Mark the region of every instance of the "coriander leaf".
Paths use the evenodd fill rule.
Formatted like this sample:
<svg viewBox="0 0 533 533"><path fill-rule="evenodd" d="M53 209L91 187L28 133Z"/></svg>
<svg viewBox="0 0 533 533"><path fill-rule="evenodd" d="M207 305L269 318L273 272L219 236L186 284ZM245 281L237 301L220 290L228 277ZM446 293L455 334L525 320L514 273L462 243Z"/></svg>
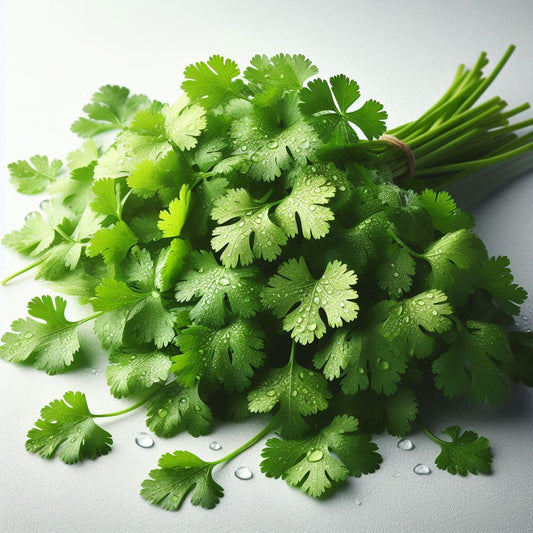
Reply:
<svg viewBox="0 0 533 533"><path fill-rule="evenodd" d="M415 198L416 205L420 205L429 213L434 227L439 231L444 234L457 231L463 229L471 229L474 225L474 220L472 216L467 213L460 210L449 193L445 191L436 192L430 189L426 189Z"/></svg>
<svg viewBox="0 0 533 533"><path fill-rule="evenodd" d="M405 249L395 244L390 244L384 251L382 260L377 267L376 274L379 286L388 292L389 297L394 298L398 298L401 294L410 290L412 283L412 278L415 273L415 261Z"/></svg>
<svg viewBox="0 0 533 533"><path fill-rule="evenodd" d="M227 326L220 329L212 329L202 326L191 326L180 332L177 341L182 354L172 357L172 370L183 384L190 387L199 379L211 384L221 383L228 392L239 392L248 387L255 368L262 366L264 360L263 345L264 334L258 326L249 320L236 319Z"/></svg>
<svg viewBox="0 0 533 533"><path fill-rule="evenodd" d="M155 212L148 212L134 216L129 220L128 224L133 231L138 237L140 242L144 243L148 243L160 240L162 237L162 232L158 229L157 224L159 220L159 211Z"/></svg>
<svg viewBox="0 0 533 533"><path fill-rule="evenodd" d="M223 495L223 488L214 481L212 474L213 464L204 461L192 453L185 451L177 451L172 454L168 453L163 455L159 461L159 468L152 470L149 474L150 478L142 482L141 496L150 503L160 506L168 510L178 510L189 493L191 493L191 503L209 509L215 507Z"/></svg>
<svg viewBox="0 0 533 533"><path fill-rule="evenodd" d="M90 257L95 257L100 254L103 256L105 263L118 263L124 259L129 251L138 241L137 237L123 220L119 220L114 226L107 228L103 228L96 232L91 239L89 247L87 251Z"/></svg>
<svg viewBox="0 0 533 533"><path fill-rule="evenodd" d="M120 349L123 344L124 333L130 309L126 307L109 311L97 318L94 323L94 330L104 349ZM92 301L94 308L94 301Z"/></svg>
<svg viewBox="0 0 533 533"><path fill-rule="evenodd" d="M189 268L184 274L176 286L176 301L181 302L188 302L197 298L199 299L190 312L191 319L200 324L210 327L223 326L229 308L237 317L246 318L253 317L261 308L260 293L261 287L257 280L256 272L253 268L229 269L219 265L213 255L204 251L191 253L189 261Z"/></svg>
<svg viewBox="0 0 533 533"><path fill-rule="evenodd" d="M523 303L527 298L527 292L521 287L513 282L514 278L509 267L510 262L508 257L503 256L490 258L476 274L475 282L477 286L487 291L504 311L512 315L517 315L520 310L519 305Z"/></svg>
<svg viewBox="0 0 533 533"><path fill-rule="evenodd" d="M509 341L513 356L513 360L506 363L505 370L514 381L524 383L526 386L533 387L533 332L529 331L512 331L508 333Z"/></svg>
<svg viewBox="0 0 533 533"><path fill-rule="evenodd" d="M272 181L281 175L282 171L288 169L293 161L303 165L307 163L307 159L311 158L320 140L310 124L305 121L299 112L296 94L290 94L274 107L263 108L255 106L250 113L232 122L230 132L235 150L235 154L246 154L250 165L245 174L256 180Z"/></svg>
<svg viewBox="0 0 533 533"><path fill-rule="evenodd" d="M207 434L210 429L213 418L209 406L204 403L199 395L197 385L186 389L176 381L163 387L147 404L147 427L158 436L166 438L174 436L183 430L187 430L194 437Z"/></svg>
<svg viewBox="0 0 533 533"><path fill-rule="evenodd" d="M434 345L434 338L427 333L443 333L451 328L452 322L449 317L454 312L444 293L437 290L431 290L419 294L411 298L404 299L394 305L390 310L389 316L383 325L383 333L390 341L395 343L398 349L404 351L407 355L422 358L431 355Z"/></svg>
<svg viewBox="0 0 533 533"><path fill-rule="evenodd" d="M439 469L446 470L451 474L465 476L469 473L476 475L479 473L486 474L491 474L492 454L489 442L485 437L479 437L478 434L472 431L464 431L461 435L461 428L458 426L451 426L442 432L451 437L451 441L443 440L437 437L426 430L428 437L441 447L441 452L435 460L435 464Z"/></svg>
<svg viewBox="0 0 533 533"><path fill-rule="evenodd" d="M506 333L498 325L473 321L467 321L466 327L462 326L458 328L456 341L447 352L441 355L433 362L432 369L435 375L435 385L451 398L467 393L478 403L488 402L494 405L501 403L507 398L510 388L509 378L500 364L510 362L512 358Z"/></svg>
<svg viewBox="0 0 533 533"><path fill-rule="evenodd" d="M71 171L88 166L99 158L100 154L98 147L94 139L90 138L83 142L82 147L67 154L67 166Z"/></svg>
<svg viewBox="0 0 533 533"><path fill-rule="evenodd" d="M320 79L313 80L300 92L301 102L300 107L305 114L319 116L321 120L326 120L328 128L333 139L343 143L354 141L354 134L348 123L352 123L358 127L368 139L377 138L386 131L384 120L388 117L381 104L373 100L368 100L358 109L354 111L348 110L360 97L359 87L357 83L343 75L337 75L329 79L330 87L326 80Z"/></svg>
<svg viewBox="0 0 533 533"><path fill-rule="evenodd" d="M47 156L36 155L28 159L30 161L22 160L8 164L8 168L10 173L10 180L19 192L23 194L37 194L43 192L49 184L55 181L62 172L63 168L63 164L60 160L54 159L50 163Z"/></svg>
<svg viewBox="0 0 533 533"><path fill-rule="evenodd" d="M29 360L35 368L46 371L49 375L64 371L74 361L74 355L79 349L79 343L77 329L82 321L74 322L68 321L65 317L66 302L62 297L57 297L53 300L49 295L32 299L28 304L28 313L32 318L15 320L11 326L13 331L5 333L2 338L3 344L0 348L0 356L7 361L19 363Z"/></svg>
<svg viewBox="0 0 533 533"><path fill-rule="evenodd" d="M233 60L225 59L218 55L213 55L207 61L189 65L184 71L184 75L186 79L182 84L182 88L193 101L198 102L208 108L216 108L234 98L242 98L245 93L245 86L241 79L235 79L240 73L238 66Z"/></svg>
<svg viewBox="0 0 533 533"><path fill-rule="evenodd" d="M331 423L316 435L300 441L292 440L268 439L262 453L264 459L261 463L261 469L268 477L283 478L289 485L297 487L313 497L319 497L336 482L344 481L350 475L359 476L374 472L378 469L382 459L377 452L377 447L367 435L353 435L358 426L357 420L346 415L335 417Z"/></svg>
<svg viewBox="0 0 533 533"><path fill-rule="evenodd" d="M121 185L119 181L108 178L104 178L94 182L92 186L92 191L95 197L90 206L92 210L103 215L110 215L116 218L119 218L122 211Z"/></svg>
<svg viewBox="0 0 533 533"><path fill-rule="evenodd" d="M203 179L195 188L191 206L189 212L186 228L188 232L196 236L203 236L207 234L209 230L208 226L212 209L217 200L225 194L228 183L227 179L220 177L213 177L210 179Z"/></svg>
<svg viewBox="0 0 533 533"><path fill-rule="evenodd" d="M149 105L149 101L147 97L143 95L130 95L129 89L123 87L107 85L100 88L92 97L92 102L84 106L83 111L87 114L88 118L84 117L80 118L73 123L71 128L74 133L83 138L92 137L101 133L108 131L125 128L131 120L135 113Z"/></svg>
<svg viewBox="0 0 533 533"><path fill-rule="evenodd" d="M235 267L240 262L243 266L252 263L254 258L263 258L268 261L274 260L281 252L281 247L286 243L287 239L285 232L273 223L269 215L269 211L272 205L253 198L246 189L231 189L224 197L217 200L211 213L212 218L220 224L236 219L232 224L216 227L213 231L213 237L211 241L212 248L216 251L222 250L221 259L224 265L230 267ZM253 245L250 243L253 235Z"/></svg>
<svg viewBox="0 0 533 533"><path fill-rule="evenodd" d="M125 351L123 350L111 353L106 371L106 380L112 395L117 398L125 397L145 392L147 388L148 390L153 384L165 382L168 377L171 364L169 357L159 351L141 352Z"/></svg>
<svg viewBox="0 0 533 533"><path fill-rule="evenodd" d="M375 305L355 328L345 327L335 332L330 341L324 348L315 355L314 364L316 368L324 368L324 374L330 381L342 375L341 387L344 394L353 394L370 387L378 393L389 395L397 390L399 381L406 368L406 364L403 357L397 351L396 346L386 338L381 331L384 318L390 306L390 302L383 302Z"/></svg>
<svg viewBox="0 0 533 533"><path fill-rule="evenodd" d="M48 186L47 192L56 195L61 195L62 201L64 205L73 212L77 214L82 214L86 208L94 199L94 195L92 188L94 177L94 169L96 165L96 160L86 166L77 168L71 171L70 176L59 179Z"/></svg>
<svg viewBox="0 0 533 533"><path fill-rule="evenodd" d="M156 264L155 283L157 289L162 292L169 290L173 287L177 280L180 273L184 268L187 258L192 250L192 246L190 242L179 238L176 238L171 241L169 246L161 252Z"/></svg>
<svg viewBox="0 0 533 533"><path fill-rule="evenodd" d="M328 400L332 396L328 389L327 383L321 375L315 372L305 369L296 363L292 355L289 362L285 367L272 369L259 385L248 394L249 403L248 407L251 413L263 413L270 412L279 402L279 410L277 414L281 433L285 436L299 436L308 428L303 416L314 414L327 408Z"/></svg>
<svg viewBox="0 0 533 533"><path fill-rule="evenodd" d="M300 226L303 237L307 239L319 239L329 233L329 222L335 219L332 210L325 206L335 194L335 188L327 183L323 177L312 177L302 175L295 180L291 193L279 203L274 214L274 220L285 232L290 238L298 234Z"/></svg>
<svg viewBox="0 0 533 533"><path fill-rule="evenodd" d="M191 191L187 185L182 185L178 196L169 203L168 211L162 210L159 215L160 219L158 223L158 227L162 232L164 237L179 237L182 229L187 217L191 200Z"/></svg>
<svg viewBox="0 0 533 533"><path fill-rule="evenodd" d="M45 458L54 457L58 451L60 459L67 464L74 464L85 458L94 459L99 456L105 455L111 450L112 438L110 434L94 423L93 416L89 411L84 393L70 391L65 393L62 400L55 400L41 410L41 418L35 423L35 427L28 432L28 439L26 443L26 449L32 453L38 453Z"/></svg>
<svg viewBox="0 0 533 533"><path fill-rule="evenodd" d="M339 327L345 322L350 322L356 319L359 307L353 300L357 298L359 294L351 287L357 283L357 276L343 264L339 260L329 263L320 279L316 280L312 277L302 256L299 260L291 259L280 266L277 274L270 278L269 285L262 292L263 305L271 310L275 316L283 319L283 329L291 333L292 338L304 345L310 343L316 338L321 338L326 331L326 325L320 314L320 309L324 312L331 327Z"/></svg>
<svg viewBox="0 0 533 533"><path fill-rule="evenodd" d="M197 138L206 126L205 109L199 105L190 105L189 99L183 94L172 106L165 106L162 112L165 119L165 125L168 138L176 145L179 150L189 150L195 147L198 142Z"/></svg>
<svg viewBox="0 0 533 533"><path fill-rule="evenodd" d="M24 226L20 230L16 230L5 235L2 240L3 244L24 255L38 256L50 247L55 237L55 230L43 218L39 212L31 212L26 217Z"/></svg>

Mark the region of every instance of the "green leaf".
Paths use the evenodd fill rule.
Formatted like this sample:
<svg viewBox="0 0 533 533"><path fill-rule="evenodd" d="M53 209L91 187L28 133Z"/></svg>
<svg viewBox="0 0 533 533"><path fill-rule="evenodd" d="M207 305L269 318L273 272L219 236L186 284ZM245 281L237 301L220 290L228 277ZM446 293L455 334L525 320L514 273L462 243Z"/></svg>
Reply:
<svg viewBox="0 0 533 533"><path fill-rule="evenodd" d="M171 289L175 284L181 272L185 266L186 260L192 250L192 246L190 242L179 238L176 238L171 241L169 246L161 252L156 265L155 285L159 291L164 292Z"/></svg>
<svg viewBox="0 0 533 533"><path fill-rule="evenodd" d="M255 258L262 258L268 261L273 261L281 252L281 247L286 243L287 239L286 233L271 221L269 211L272 205L261 200L256 200L244 189L232 189L224 196L218 199L211 213L212 218L220 224L230 221L235 220L232 224L216 227L213 231L211 246L216 251L222 250L221 259L224 265L230 267L235 267L240 262L243 266L252 263ZM253 235L253 245L250 243Z"/></svg>
<svg viewBox="0 0 533 533"><path fill-rule="evenodd" d="M471 229L474 225L474 220L472 216L467 213L460 210L449 193L445 191L436 192L426 188L421 194L416 197L416 205L422 206L429 214L435 228L439 231L444 234L457 231L463 229Z"/></svg>
<svg viewBox="0 0 533 533"><path fill-rule="evenodd" d="M383 326L383 334L396 344L397 348L408 355L423 358L431 355L434 345L434 337L427 333L443 333L451 328L452 322L449 317L454 312L444 293L437 290L431 290L419 294L411 298L405 299L395 304L390 310L389 316Z"/></svg>
<svg viewBox="0 0 533 533"><path fill-rule="evenodd" d="M357 281L357 276L338 260L328 264L323 275L317 280L312 277L303 258L298 259L291 259L280 266L278 273L269 280L269 286L263 290L262 297L265 307L272 309L273 314L279 318L283 318L283 327L285 331L291 332L291 337L302 344L312 343L315 338L320 339L326 331L326 325L320 314L321 309L325 314L330 327L341 327L343 323L352 321L357 317L358 305L352 301L358 297L357 292L351 288Z"/></svg>
<svg viewBox="0 0 533 533"><path fill-rule="evenodd" d="M71 171L88 166L99 158L100 154L98 147L93 138L85 140L80 148L67 154L67 166Z"/></svg>
<svg viewBox="0 0 533 533"><path fill-rule="evenodd" d="M359 128L368 139L377 138L386 131L385 122L387 115L380 103L373 100L368 100L357 110L349 111L350 107L360 98L359 84L342 74L329 78L331 89L326 80L320 79L313 80L300 93L301 101L300 108L306 114L316 116L321 120L326 120L330 136L333 140L340 143L353 142L354 134L348 123L352 123Z"/></svg>
<svg viewBox="0 0 533 533"><path fill-rule="evenodd" d="M235 62L229 59L225 59L218 55L212 55L207 62L200 62L188 66L183 73L186 79L182 84L182 88L193 101L198 102L208 108L216 108L234 98L241 98L244 94L244 85L242 81L236 78L240 73L238 66Z"/></svg>
<svg viewBox="0 0 533 533"><path fill-rule="evenodd" d="M465 476L469 473L476 475L479 473L486 474L491 474L492 454L489 442L485 437L479 437L478 434L472 431L465 431L461 434L461 428L457 426L451 426L442 432L451 437L451 441L443 440L433 435L428 433L428 436L441 447L441 452L435 460L435 464L439 469L446 470L451 474Z"/></svg>
<svg viewBox="0 0 533 533"><path fill-rule="evenodd" d="M35 427L28 432L28 439L26 443L26 449L32 453L38 453L44 458L54 457L58 451L60 459L67 464L74 464L83 459L94 459L99 456L105 455L111 450L112 438L110 434L94 423L93 418L88 408L86 397L82 392L69 392L65 393L62 400L55 400L41 410L41 418L35 423Z"/></svg>
<svg viewBox="0 0 533 533"><path fill-rule="evenodd" d="M114 226L107 228L103 228L96 232L90 241L90 245L87 251L90 257L95 257L100 254L103 256L105 263L118 263L124 259L129 251L138 241L137 237L123 220L119 220Z"/></svg>
<svg viewBox="0 0 533 533"><path fill-rule="evenodd" d="M187 185L182 185L178 197L171 201L168 208L168 211L162 210L159 215L158 229L162 231L164 237L179 237L182 229L187 217L191 200L191 191Z"/></svg>
<svg viewBox="0 0 533 533"><path fill-rule="evenodd" d="M329 222L335 219L332 210L325 206L335 194L335 188L327 183L325 177L312 177L302 175L295 180L291 193L279 203L274 214L274 220L285 232L289 237L293 237L299 233L299 227L304 238L309 239L319 239L325 236L329 231Z"/></svg>
<svg viewBox="0 0 533 533"><path fill-rule="evenodd" d="M63 164L60 160L54 159L50 163L47 156L36 155L28 159L30 161L22 160L9 164L8 167L10 174L10 181L16 187L17 191L23 194L37 194L43 192L49 184L55 181L62 172L63 168Z"/></svg>
<svg viewBox="0 0 533 533"><path fill-rule="evenodd" d="M213 177L210 179L203 179L195 188L191 206L188 217L187 226L187 231L197 236L203 236L207 234L209 230L210 214L216 201L225 194L228 183L227 179L219 177Z"/></svg>
<svg viewBox="0 0 533 533"><path fill-rule="evenodd" d="M192 453L184 451L177 451L172 454L168 453L163 455L159 461L160 468L152 470L149 474L150 478L142 482L141 496L150 503L157 505L168 510L178 510L189 493L191 493L191 503L209 509L215 507L223 495L223 488L215 482L212 476L213 465L202 460Z"/></svg>
<svg viewBox="0 0 533 533"><path fill-rule="evenodd" d="M147 97L143 95L130 95L129 89L123 87L107 85L100 88L92 97L92 102L84 106L83 110L87 115L88 118L84 117L80 118L73 123L71 128L74 133L83 138L92 137L107 131L125 128L137 112L149 105L149 101Z"/></svg>
<svg viewBox="0 0 533 533"><path fill-rule="evenodd" d="M530 387L533 387L533 332L529 331L510 331L508 335L513 356L513 360L505 364L505 370L514 381L521 382Z"/></svg>
<svg viewBox="0 0 533 533"><path fill-rule="evenodd" d="M405 249L393 243L385 249L382 260L377 267L376 274L379 286L388 292L389 298L397 298L402 294L409 291L412 285L412 278L415 273L415 261Z"/></svg>
<svg viewBox="0 0 533 533"><path fill-rule="evenodd" d="M162 112L165 119L165 124L168 137L177 147L180 150L189 150L195 147L198 142L197 138L206 126L205 109L199 105L190 105L189 99L183 95L171 106L165 106Z"/></svg>
<svg viewBox="0 0 533 533"><path fill-rule="evenodd" d="M254 106L250 113L232 122L230 131L235 149L235 154L245 154L249 162L249 167L246 172L247 176L257 180L272 181L281 175L282 171L289 169L294 159L298 164L305 165L311 159L319 142L318 137L311 125L304 120L298 109L297 95L290 94L274 107L265 108Z"/></svg>
<svg viewBox="0 0 533 533"><path fill-rule="evenodd" d="M527 292L521 287L515 283L512 273L509 267L510 263L509 258L502 256L490 258L476 274L475 284L489 293L501 309L512 315L517 315L520 311L519 305L523 303L527 298Z"/></svg>
<svg viewBox="0 0 533 533"><path fill-rule="evenodd" d="M220 382L228 392L241 391L249 386L255 368L262 366L264 360L263 345L264 334L254 323L248 320L237 319L222 329L212 329L202 326L191 326L181 332L177 340L182 354L172 357L172 370L183 384L190 387L199 379L211 383Z"/></svg>
<svg viewBox="0 0 533 533"><path fill-rule="evenodd" d="M80 322L70 322L65 317L66 301L60 297L56 297L45 296L32 299L28 304L28 314L34 318L20 319L13 322L11 327L13 331L5 333L2 337L3 344L0 348L0 356L5 360L18 363L29 361L35 368L46 371L49 375L63 371L73 363L75 353L79 350L79 344L77 330Z"/></svg>
<svg viewBox="0 0 533 533"><path fill-rule="evenodd" d="M274 438L267 440L266 445L262 452L264 459L261 463L261 470L269 477L282 478L289 484L314 497L320 497L335 483L343 481L350 475L357 476L374 472L378 469L382 459L377 452L377 447L367 435L354 435L358 427L357 419L344 415L335 417L331 423L317 434L304 440L282 440Z"/></svg>
<svg viewBox="0 0 533 533"><path fill-rule="evenodd" d="M103 215L110 215L116 218L119 218L122 210L121 201L121 186L120 182L114 179L104 178L93 183L92 188L95 197L90 206L92 210Z"/></svg>
<svg viewBox="0 0 533 533"><path fill-rule="evenodd" d="M259 385L248 394L249 410L254 413L263 413L270 412L279 403L279 410L277 415L282 436L297 437L306 431L307 425L302 416L314 414L327 408L328 400L332 396L328 389L327 381L319 374L306 369L297 364L292 356L287 366L271 370Z"/></svg>
<svg viewBox="0 0 533 533"><path fill-rule="evenodd" d="M144 352L140 351L129 351L124 349L118 352L114 352L110 355L109 362L106 371L106 380L112 395L117 398L120 398L142 393L157 383L165 382L169 374L171 363L169 357L162 353L157 351Z"/></svg>
<svg viewBox="0 0 533 533"><path fill-rule="evenodd" d="M476 402L481 403L487 401L492 404L500 404L507 398L510 391L509 378L500 364L512 361L512 357L506 333L498 325L473 321L468 321L465 326L459 327L456 340L449 350L438 357L432 365L432 369L435 374L435 385L450 397L456 397L462 394L469 394Z"/></svg>
<svg viewBox="0 0 533 533"><path fill-rule="evenodd" d="M190 313L191 319L200 324L210 327L222 326L229 310L238 317L245 318L253 317L261 309L260 292L261 287L256 278L256 272L253 268L228 269L219 265L213 255L204 251L192 253L189 260L189 267L176 287L176 301L181 302L188 302L198 299Z"/></svg>
<svg viewBox="0 0 533 533"><path fill-rule="evenodd" d="M48 249L54 240L56 234L54 228L47 223L39 212L31 212L26 217L24 226L20 230L16 230L5 235L2 240L3 244L22 254L32 256L38 256Z"/></svg>
<svg viewBox="0 0 533 533"><path fill-rule="evenodd" d="M207 434L210 430L213 418L209 406L204 403L199 395L197 386L185 388L175 380L161 389L147 404L147 427L158 436L166 438L173 437L185 429L194 437Z"/></svg>

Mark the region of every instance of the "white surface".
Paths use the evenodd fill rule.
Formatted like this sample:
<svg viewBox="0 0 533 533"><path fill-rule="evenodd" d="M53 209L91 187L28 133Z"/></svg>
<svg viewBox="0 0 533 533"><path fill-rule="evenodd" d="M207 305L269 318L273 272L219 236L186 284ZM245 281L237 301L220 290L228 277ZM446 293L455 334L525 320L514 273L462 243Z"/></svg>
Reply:
<svg viewBox="0 0 533 533"><path fill-rule="evenodd" d="M472 63L483 48L496 61L511 41L517 45L517 53L493 88L514 105L533 98L532 1L298 1L216 1L4 0L5 84L7 98L1 122L6 131L5 162L39 153L62 157L78 143L68 128L96 88L105 83L122 84L157 99L170 100L177 94L181 72L188 63L219 53L231 57L244 66L254 53L303 52L318 65L323 76L344 72L358 80L365 95L381 100L389 112L389 127L417 116L441 94L460 62ZM519 387L507 406L497 409L456 406L457 412L438 415L428 422L437 430L456 422L490 437L495 454L495 475L457 478L434 468L430 476L415 476L411 468L420 461L431 466L438 449L417 433L412 438L417 447L411 452L398 452L395 439L383 436L377 438L384 461L380 472L351 482L331 499L318 502L288 487L283 481L265 479L258 470L260 446L256 446L216 473L217 480L225 487L225 496L216 510L206 511L186 503L180 513L168 513L146 503L137 495L139 485L162 452L188 448L206 458L220 457L207 446L215 438L227 451L253 435L259 423L221 426L212 435L197 439L184 435L168 440L157 439L153 449L141 449L134 444L134 435L144 429L143 412L105 423L116 443L110 456L68 467L59 461L45 461L24 451L25 435L44 404L70 390L83 390L94 412L112 411L122 403L109 397L103 376L80 371L51 378L35 370L2 363L0 377L1 432L0 525L1 532L123 532L166 531L249 532L277 531L524 532L533 530L531 517L533 469L531 450L533 435L532 391ZM530 175L517 180L475 210L478 231L493 254L509 254L517 281L533 293L533 254L531 244L533 181ZM0 290L0 329L5 332L13 319L24 316L27 300L48 290L25 277ZM2 233L22 226L24 216L40 199L19 197L7 183L7 172L2 170ZM1 277L25 264L21 259L2 251ZM232 473L241 464L250 467L256 476L250 481L238 481ZM93 360L100 354L87 328L86 352ZM473 189L460 189L464 204L476 205ZM523 312L532 321L531 299ZM71 306L79 317L84 311Z"/></svg>

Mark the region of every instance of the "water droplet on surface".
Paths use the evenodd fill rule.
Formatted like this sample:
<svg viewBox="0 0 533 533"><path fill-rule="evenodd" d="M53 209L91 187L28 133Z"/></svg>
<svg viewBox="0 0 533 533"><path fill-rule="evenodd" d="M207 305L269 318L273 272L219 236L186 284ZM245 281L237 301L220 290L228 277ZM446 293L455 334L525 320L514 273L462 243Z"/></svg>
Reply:
<svg viewBox="0 0 533 533"><path fill-rule="evenodd" d="M307 329L310 331L315 331L317 329L317 325L314 323L310 323L309 325L308 323Z"/></svg>
<svg viewBox="0 0 533 533"><path fill-rule="evenodd" d="M278 146L278 142L274 141L270 141L267 143L267 147L271 149L276 149Z"/></svg>
<svg viewBox="0 0 533 533"><path fill-rule="evenodd" d="M315 304L318 304L320 301L319 297L315 296L313 300Z"/></svg>
<svg viewBox="0 0 533 533"><path fill-rule="evenodd" d="M313 211L312 212L316 210L316 207L313 205L311 205L309 209L311 210L309 211Z"/></svg>
<svg viewBox="0 0 533 533"><path fill-rule="evenodd" d="M245 145L244 144L241 148L242 151L246 151L248 147Z"/></svg>
<svg viewBox="0 0 533 533"><path fill-rule="evenodd" d="M361 504L360 500L356 498L354 501L354 505L357 506L361 506Z"/></svg>
<svg viewBox="0 0 533 533"><path fill-rule="evenodd" d="M26 339L30 339L33 335L33 333L29 332L25 332L27 333L24 333L23 337Z"/></svg>
<svg viewBox="0 0 533 533"><path fill-rule="evenodd" d="M240 467L235 470L235 476L239 479L244 480L248 480L252 478L253 474L248 467Z"/></svg>
<svg viewBox="0 0 533 533"><path fill-rule="evenodd" d="M399 449L403 451L408 451L413 450L414 446L413 442L409 439L400 439L397 443L398 450Z"/></svg>
<svg viewBox="0 0 533 533"><path fill-rule="evenodd" d="M528 321L528 316L523 315L522 318L523 321Z"/></svg>
<svg viewBox="0 0 533 533"><path fill-rule="evenodd" d="M426 297L429 299L432 299L434 297L433 293L429 292L431 293L428 293Z"/></svg>
<svg viewBox="0 0 533 533"><path fill-rule="evenodd" d="M380 366L381 366L382 371L383 370L388 370L389 368L389 363L385 361L383 361Z"/></svg>
<svg viewBox="0 0 533 533"><path fill-rule="evenodd" d="M345 303L344 302L340 302L339 305L342 309L343 308L345 307Z"/></svg>
<svg viewBox="0 0 533 533"><path fill-rule="evenodd" d="M202 408L198 405L195 405L194 408L195 411L200 411L201 409Z"/></svg>
<svg viewBox="0 0 533 533"><path fill-rule="evenodd" d="M162 418L166 417L168 413L166 409L159 409L158 412L158 416Z"/></svg>
<svg viewBox="0 0 533 533"><path fill-rule="evenodd" d="M297 390L293 390L291 393L292 396L295 397L298 395L298 391Z"/></svg>
<svg viewBox="0 0 533 533"><path fill-rule="evenodd" d="M151 436L146 433L142 432L135 437L135 443L139 446L143 448L150 448L154 446L154 442Z"/></svg>
<svg viewBox="0 0 533 533"><path fill-rule="evenodd" d="M216 441L214 441L209 444L209 449L214 450L212 451L217 451L221 449L222 449L222 447L220 443Z"/></svg>
<svg viewBox="0 0 533 533"><path fill-rule="evenodd" d="M228 286L230 283L228 279L223 277L224 278L220 278L219 283L219 284L224 286Z"/></svg>
<svg viewBox="0 0 533 533"><path fill-rule="evenodd" d="M423 464L418 464L413 468L413 472L418 475L427 475L431 473L431 471L429 467Z"/></svg>
<svg viewBox="0 0 533 533"><path fill-rule="evenodd" d="M433 310L432 313L433 316L437 316L438 314L439 313L435 310Z"/></svg>
<svg viewBox="0 0 533 533"><path fill-rule="evenodd" d="M307 460L310 462L317 462L323 459L323 452L320 450L312 450L308 452L307 456Z"/></svg>

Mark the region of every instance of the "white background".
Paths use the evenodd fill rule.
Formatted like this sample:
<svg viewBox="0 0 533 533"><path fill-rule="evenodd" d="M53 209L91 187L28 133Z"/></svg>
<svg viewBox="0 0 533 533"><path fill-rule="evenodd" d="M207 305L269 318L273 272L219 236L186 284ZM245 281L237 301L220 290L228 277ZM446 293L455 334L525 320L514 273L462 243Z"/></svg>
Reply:
<svg viewBox="0 0 533 533"><path fill-rule="evenodd" d="M150 97L170 101L177 96L184 66L217 53L234 58L243 67L254 53L304 53L318 65L324 77L343 72L359 81L364 95L381 101L389 112L390 128L417 116L443 92L460 62L472 64L483 49L496 61L510 43L517 44L517 51L493 89L514 104L533 99L532 33L533 3L528 0L486 1L283 1L73 0L6 0L2 1L3 96L1 102L2 164L38 153L60 158L78 145L69 127L93 92L105 83L123 84ZM115 445L111 455L71 467L58 461L45 461L24 451L25 435L44 404L70 390L86 391L93 412L109 412L125 404L110 397L102 373L106 361L86 328L86 352L100 372L95 375L83 370L52 377L29 368L0 363L1 434L0 439L0 530L7 532L283 531L524 532L533 530L531 507L533 420L531 391L518 387L509 403L501 408L472 408L459 402L426 422L437 431L455 422L488 436L495 452L494 476L458 478L437 470L431 463L439 450L419 434L411 436L417 447L409 453L396 450L396 439L385 436L376 438L385 460L379 473L352 481L331 499L317 502L277 480L266 480L258 470L260 446L253 448L215 474L225 489L225 497L217 508L209 512L186 503L179 513L168 513L146 503L138 495L138 486L163 452L187 448L207 459L215 458L252 436L261 424L253 422L216 428L211 436L195 439L185 434L166 441L157 438L154 448L145 451L134 444L134 435L144 427L143 412L104 424L113 434ZM457 189L459 202L476 213L477 229L493 255L509 254L517 281L533 294L532 214L533 182L531 173L516 178L504 189L488 188L481 178ZM6 331L13 319L25 316L26 301L51 290L25 276L0 290L0 330ZM37 206L40 198L17 196L1 170L2 233L22 226L25 212ZM22 259L2 251L1 278L25 264ZM236 466L250 466L255 478L245 482L232 476ZM432 466L432 475L422 477L411 472L418 461ZM521 328L532 322L531 300L523 308ZM212 452L207 446L215 438L225 447L222 452ZM86 311L72 304L70 318L82 317Z"/></svg>

